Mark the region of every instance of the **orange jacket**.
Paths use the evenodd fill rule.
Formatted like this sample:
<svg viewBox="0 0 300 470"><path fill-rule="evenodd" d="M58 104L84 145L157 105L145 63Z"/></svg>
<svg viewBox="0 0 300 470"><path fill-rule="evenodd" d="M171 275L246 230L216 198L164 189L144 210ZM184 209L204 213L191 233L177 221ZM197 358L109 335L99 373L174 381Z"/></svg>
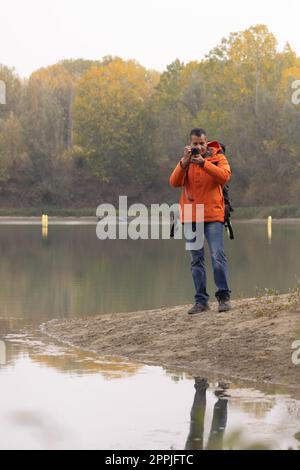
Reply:
<svg viewBox="0 0 300 470"><path fill-rule="evenodd" d="M217 221L224 222L224 200L222 188L226 182L228 182L231 176L231 169L219 143L217 142L208 142L208 148L211 152L212 156L206 157L203 168L195 164L190 164L187 169L182 169L179 162L172 173L169 180L171 186L176 187L183 187L179 203L180 205L180 216L181 222L203 221L196 214L196 204L204 204L204 221L209 222ZM185 204L193 207L189 210L187 209L185 214L184 208Z"/></svg>

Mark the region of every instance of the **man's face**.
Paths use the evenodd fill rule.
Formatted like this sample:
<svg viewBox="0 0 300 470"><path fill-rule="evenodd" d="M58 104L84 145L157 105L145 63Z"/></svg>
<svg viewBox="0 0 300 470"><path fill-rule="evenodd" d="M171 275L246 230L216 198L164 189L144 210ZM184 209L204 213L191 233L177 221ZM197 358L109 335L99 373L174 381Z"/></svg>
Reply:
<svg viewBox="0 0 300 470"><path fill-rule="evenodd" d="M207 149L207 145L208 141L206 136L204 135L202 135L199 137L195 135L192 135L191 138L191 146L192 148L196 148L200 151L201 155L204 155L206 153Z"/></svg>

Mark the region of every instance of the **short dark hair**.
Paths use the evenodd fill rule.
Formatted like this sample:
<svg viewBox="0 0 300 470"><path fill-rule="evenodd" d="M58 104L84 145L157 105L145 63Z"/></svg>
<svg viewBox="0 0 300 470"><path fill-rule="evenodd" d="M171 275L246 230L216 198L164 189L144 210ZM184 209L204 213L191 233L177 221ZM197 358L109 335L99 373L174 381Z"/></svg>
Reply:
<svg viewBox="0 0 300 470"><path fill-rule="evenodd" d="M203 135L207 136L206 131L202 128L196 128L192 129L190 133L190 138L193 134L194 135L198 137L201 137Z"/></svg>

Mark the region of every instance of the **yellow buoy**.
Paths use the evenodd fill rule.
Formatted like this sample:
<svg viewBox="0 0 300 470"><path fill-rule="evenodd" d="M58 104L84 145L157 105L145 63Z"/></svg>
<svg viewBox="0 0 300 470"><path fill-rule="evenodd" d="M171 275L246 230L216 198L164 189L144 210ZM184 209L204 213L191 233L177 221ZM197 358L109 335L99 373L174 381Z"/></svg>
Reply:
<svg viewBox="0 0 300 470"><path fill-rule="evenodd" d="M43 214L42 217L42 225L43 227L47 227L48 225L48 215Z"/></svg>
<svg viewBox="0 0 300 470"><path fill-rule="evenodd" d="M42 227L42 237L45 239L47 239L48 233L48 215L44 214L42 214L42 221L41 219Z"/></svg>
<svg viewBox="0 0 300 470"><path fill-rule="evenodd" d="M272 239L272 216L269 216L267 220L267 227L268 239L269 243Z"/></svg>
<svg viewBox="0 0 300 470"><path fill-rule="evenodd" d="M48 226L42 226L42 237L43 239L47 239L48 235Z"/></svg>

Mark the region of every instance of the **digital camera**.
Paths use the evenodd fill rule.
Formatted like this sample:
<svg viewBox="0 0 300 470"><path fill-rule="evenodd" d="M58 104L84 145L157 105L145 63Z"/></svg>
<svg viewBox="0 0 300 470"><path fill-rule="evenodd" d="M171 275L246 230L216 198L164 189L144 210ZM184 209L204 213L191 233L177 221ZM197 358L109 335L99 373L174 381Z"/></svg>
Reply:
<svg viewBox="0 0 300 470"><path fill-rule="evenodd" d="M191 156L196 156L200 154L200 152L198 148L192 148L191 152Z"/></svg>

